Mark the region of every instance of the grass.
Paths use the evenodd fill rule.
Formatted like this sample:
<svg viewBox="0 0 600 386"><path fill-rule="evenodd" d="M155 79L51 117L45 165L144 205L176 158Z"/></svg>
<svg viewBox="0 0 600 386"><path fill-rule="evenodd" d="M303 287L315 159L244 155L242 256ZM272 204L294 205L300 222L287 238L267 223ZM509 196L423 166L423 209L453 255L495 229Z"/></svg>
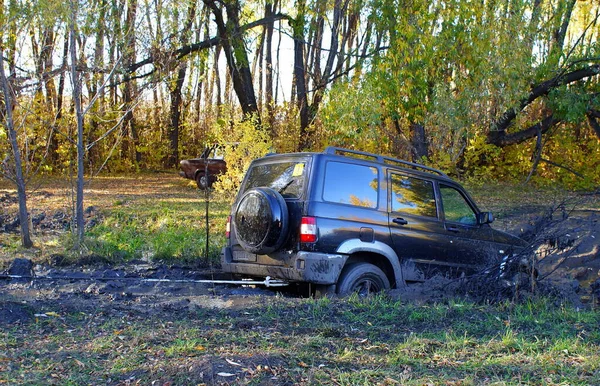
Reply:
<svg viewBox="0 0 600 386"><path fill-rule="evenodd" d="M164 200L158 202L146 201L138 202L134 205L118 205L103 215L102 223L92 228L88 233L94 253L128 260L132 258L142 259L175 261L191 263L205 256L206 240L205 205L197 198L186 202L171 202ZM224 223L229 207L223 202L212 202L210 206L209 227L212 231L209 240L209 259L215 261L224 242Z"/></svg>
<svg viewBox="0 0 600 386"><path fill-rule="evenodd" d="M206 254L205 193L198 190L194 182L180 177L174 172L117 176L95 177L86 183L84 200L87 224L84 254L107 262L120 262L134 259L155 260L176 263L209 265L218 263L220 250L225 241L224 230L231 200L215 193L210 196L209 217L209 246ZM82 257L72 251L73 240L69 231L73 204L71 184L67 179L55 178L38 179L29 183L29 207L31 218L45 216L44 224L55 224L49 230L34 226L33 237L35 248L28 250L20 249L20 237L15 233L0 232L0 263L5 265L17 256L28 258L38 262L48 261L53 255L67 256L67 261L74 261ZM483 209L493 211L497 219L495 226L501 229L512 229L520 221L527 221L527 217L515 221L515 214L524 211L531 214L540 213L550 205L563 201L573 195L563 190L549 188L539 189L532 186L486 184L467 187ZM17 209L15 188L6 181L0 181L0 194L3 213L9 219L16 218ZM591 195L584 207L600 208L600 199ZM57 218L65 220L57 225Z"/></svg>
<svg viewBox="0 0 600 386"><path fill-rule="evenodd" d="M216 264L224 240L225 220L230 207L230 200L214 194L209 198L209 246L206 254L206 209L204 192L198 190L193 183L174 174L161 173L129 176L96 177L86 185L84 200L86 211L86 234L84 254L91 255L106 261L119 262L135 259L154 260L187 264ZM66 218L64 227L49 229L34 227L33 239L36 247L31 250L22 250L19 246L20 239L17 234L0 232L0 261L8 262L18 255L39 262L47 261L51 255L63 255L72 261L80 257L72 252L73 239L69 231L72 209L71 184L65 180L54 178L43 181L34 181L29 185L37 188L29 193L29 207L32 218L45 215L44 224L53 223L55 217ZM16 196L13 187L4 182L0 186L0 195ZM16 202L2 203L5 214L16 216Z"/></svg>
<svg viewBox="0 0 600 386"><path fill-rule="evenodd" d="M430 384L457 385L520 385L525 384L560 385L587 385L600 383L600 336L595 332L600 321L600 313L593 311L577 311L539 300L523 304L478 305L456 302L420 306L403 303L382 295L367 299L289 299L278 297L269 298L268 313L261 301L242 309L200 309L150 315L144 312L81 314L60 314L56 317L40 319L31 324L0 331L0 383L41 384L136 384L166 383L179 384L231 384L416 385Z"/></svg>
<svg viewBox="0 0 600 386"><path fill-rule="evenodd" d="M219 309L201 305L176 310L159 304L154 307L135 307L136 298L116 303L107 300L92 311L49 301L35 310L50 316L36 318L30 323L0 328L0 384L54 384L69 385L92 384L196 384L413 385L587 385L600 384L600 314L595 310L578 310L544 298L523 303L475 304L458 299L436 304L415 305L381 295L366 299L293 299L276 296L263 297ZM111 261L143 259L196 264L203 263L206 233L203 195L189 182L173 174L97 177L86 187L85 205L89 210L86 240L87 253ZM524 205L538 209L569 195L565 192L518 187L490 185L470 189L481 207L496 212L500 228L512 225L503 221ZM55 254L70 255L68 231L59 229L34 231L35 250L21 251L18 236L0 232L0 260L6 262L19 255L43 262ZM31 217L45 213L47 218L70 213L69 183L50 178L29 194ZM224 242L223 230L230 202L222 197L211 196L209 263L214 263ZM16 213L16 203L2 202L4 214ZM0 195L14 195L13 187L1 184ZM600 209L597 197L588 205Z"/></svg>

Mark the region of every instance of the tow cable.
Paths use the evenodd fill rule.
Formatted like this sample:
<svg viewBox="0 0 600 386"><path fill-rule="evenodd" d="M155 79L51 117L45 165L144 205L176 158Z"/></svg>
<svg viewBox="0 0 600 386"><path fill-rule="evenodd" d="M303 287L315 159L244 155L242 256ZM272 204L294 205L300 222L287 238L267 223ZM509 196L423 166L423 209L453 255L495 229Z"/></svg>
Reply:
<svg viewBox="0 0 600 386"><path fill-rule="evenodd" d="M90 277L68 276L36 276L0 274L0 279L25 279L29 281L44 280L54 280L99 281L132 281L146 283L186 283L209 284L220 284L243 285L263 285L266 287L283 287L289 285L289 283L281 280L273 279L267 276L264 281L252 280L206 280L184 279L167 279L124 277Z"/></svg>

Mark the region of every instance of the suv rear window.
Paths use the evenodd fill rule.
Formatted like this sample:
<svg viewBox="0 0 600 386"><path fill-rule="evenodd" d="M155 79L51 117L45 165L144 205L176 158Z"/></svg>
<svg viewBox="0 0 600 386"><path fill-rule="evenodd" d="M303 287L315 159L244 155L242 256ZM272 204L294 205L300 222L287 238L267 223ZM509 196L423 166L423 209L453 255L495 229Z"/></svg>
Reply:
<svg viewBox="0 0 600 386"><path fill-rule="evenodd" d="M278 163L272 163L256 165L248 172L244 190L245 191L255 187L269 187L279 192L283 197L290 198L297 198L301 196L305 178L305 162L280 162Z"/></svg>
<svg viewBox="0 0 600 386"><path fill-rule="evenodd" d="M326 167L323 197L325 201L340 203L369 208L376 208L378 199L378 172L377 168L347 163L335 162L332 161L327 163Z"/></svg>

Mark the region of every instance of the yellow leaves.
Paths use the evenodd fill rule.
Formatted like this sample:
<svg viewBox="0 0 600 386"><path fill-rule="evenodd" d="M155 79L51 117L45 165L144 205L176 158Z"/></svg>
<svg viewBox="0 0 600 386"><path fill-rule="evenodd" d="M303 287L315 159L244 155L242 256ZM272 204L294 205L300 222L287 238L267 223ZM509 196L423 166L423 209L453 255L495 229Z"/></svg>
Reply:
<svg viewBox="0 0 600 386"><path fill-rule="evenodd" d="M308 368L309 366L309 365L302 361L300 361L299 363L298 361L298 366L305 368Z"/></svg>
<svg viewBox="0 0 600 386"><path fill-rule="evenodd" d="M58 313L51 311L50 312L33 314L36 319L36 322L40 321L39 320L39 318L59 317L61 316Z"/></svg>
<svg viewBox="0 0 600 386"><path fill-rule="evenodd" d="M248 120L235 122L231 128L227 126L218 128L217 141L224 149L225 156L224 158L227 164L227 170L213 186L217 192L222 193L231 194L236 192L251 161L255 159L263 156L270 152L272 147L272 141L267 130L259 125L257 119L253 118Z"/></svg>

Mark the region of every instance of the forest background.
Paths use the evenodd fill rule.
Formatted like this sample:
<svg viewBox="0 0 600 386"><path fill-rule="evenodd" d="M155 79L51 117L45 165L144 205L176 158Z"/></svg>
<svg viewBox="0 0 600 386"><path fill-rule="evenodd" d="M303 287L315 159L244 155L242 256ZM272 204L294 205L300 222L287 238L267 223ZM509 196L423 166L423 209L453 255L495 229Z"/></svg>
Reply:
<svg viewBox="0 0 600 386"><path fill-rule="evenodd" d="M69 175L78 178L74 228L83 239L83 179L102 173L176 169L180 159L197 157L208 143L237 144L228 156L229 171L215 189L234 193L248 161L267 152L314 151L333 145L380 153L436 166L458 178L474 181L533 181L539 184L558 184L573 189L591 189L600 185L600 3L596 0L519 0L451 1L341 0L320 1L96 0L59 2L44 0L3 0L0 16L0 84L2 176L14 182L22 199L21 224L27 224L26 193L29 180L44 174Z"/></svg>

